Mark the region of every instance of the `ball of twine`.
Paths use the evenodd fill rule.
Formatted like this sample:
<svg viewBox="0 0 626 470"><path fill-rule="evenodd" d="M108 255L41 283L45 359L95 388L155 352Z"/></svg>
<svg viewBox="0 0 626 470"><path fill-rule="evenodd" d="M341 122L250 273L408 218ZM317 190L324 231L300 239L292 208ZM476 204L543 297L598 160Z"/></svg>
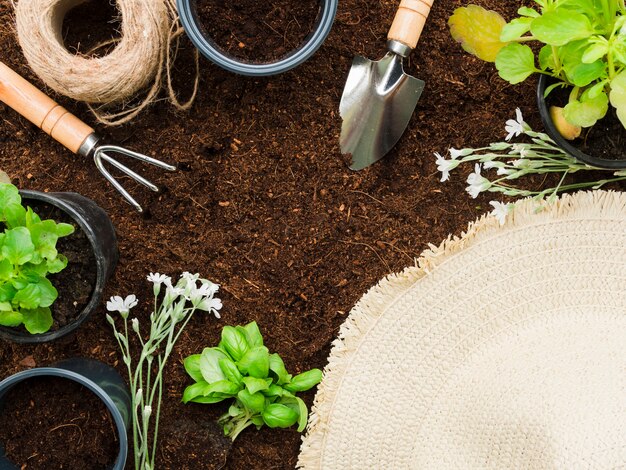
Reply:
<svg viewBox="0 0 626 470"><path fill-rule="evenodd" d="M173 105L181 110L189 108L196 94L198 83L198 59L196 53L196 77L191 98L186 102L180 103L172 86L171 69L178 47L178 42L183 30L179 23L174 0L116 0L121 22L120 38L100 45L95 49L115 41L115 47L105 56L93 57L72 53L63 45L62 30L63 21L68 11L87 0L18 0L15 12L18 39L29 65L45 84L57 92L76 100L87 102L100 122L110 125L118 125L129 121L156 99L159 90L165 85ZM140 91L145 94L138 104L129 105ZM111 112L110 105L121 105L121 111Z"/></svg>

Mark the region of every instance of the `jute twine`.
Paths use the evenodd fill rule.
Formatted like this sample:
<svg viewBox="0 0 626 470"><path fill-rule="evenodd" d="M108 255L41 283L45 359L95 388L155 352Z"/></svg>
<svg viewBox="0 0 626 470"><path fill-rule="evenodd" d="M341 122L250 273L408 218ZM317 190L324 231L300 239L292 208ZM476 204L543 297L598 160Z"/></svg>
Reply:
<svg viewBox="0 0 626 470"><path fill-rule="evenodd" d="M57 92L74 99L88 103L99 122L108 125L118 125L128 122L154 101L162 87L166 88L170 101L176 108L184 110L190 107L196 95L199 79L197 50L195 55L196 73L191 97L185 102L180 101L172 85L172 68L183 31L178 19L175 0L116 0L121 20L121 38L114 40L115 45L111 52L101 57L93 57L70 53L63 44L62 24L67 12L86 0L18 0L15 11L18 39L29 65L45 84ZM140 91L144 94L137 105L137 95ZM112 112L111 104L119 108Z"/></svg>
<svg viewBox="0 0 626 470"><path fill-rule="evenodd" d="M303 441L298 467L309 470L330 469L602 469L626 467L626 357L623 344L626 333L626 193L598 191L565 195L538 213L536 200L520 201L502 227L493 215L472 223L461 237L450 237L424 253L415 266L387 277L362 297L343 324L333 347L310 415L308 433Z"/></svg>

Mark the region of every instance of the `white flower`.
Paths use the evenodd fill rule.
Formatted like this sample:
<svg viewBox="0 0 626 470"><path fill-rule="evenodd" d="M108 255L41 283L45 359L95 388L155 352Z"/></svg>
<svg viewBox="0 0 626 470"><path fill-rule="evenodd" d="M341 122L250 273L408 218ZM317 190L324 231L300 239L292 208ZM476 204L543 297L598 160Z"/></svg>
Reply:
<svg viewBox="0 0 626 470"><path fill-rule="evenodd" d="M143 396L143 392L141 388L139 388L136 393L135 398L135 403L139 403L141 400Z"/></svg>
<svg viewBox="0 0 626 470"><path fill-rule="evenodd" d="M455 160L459 157L463 157L471 154L475 151L473 149L469 148L460 149L450 148L449 151L450 155L453 160Z"/></svg>
<svg viewBox="0 0 626 470"><path fill-rule="evenodd" d="M184 279L190 282L194 282L198 280L200 276L198 273L194 274L192 274L188 272L183 272L181 276Z"/></svg>
<svg viewBox="0 0 626 470"><path fill-rule="evenodd" d="M131 325L134 332L135 331L138 335L139 333L139 322L137 318L133 318L131 321Z"/></svg>
<svg viewBox="0 0 626 470"><path fill-rule="evenodd" d="M509 133L505 138L506 141L509 141L512 137L516 136L516 137L523 133L527 129L527 124L523 120L522 114L520 109L516 107L516 119L510 119L506 121L505 126L505 130Z"/></svg>
<svg viewBox="0 0 626 470"><path fill-rule="evenodd" d="M168 276L164 274L154 273L150 273L147 277L148 281L153 283L154 284L163 284L168 282L168 280L171 284L171 278Z"/></svg>
<svg viewBox="0 0 626 470"><path fill-rule="evenodd" d="M483 167L485 169L499 168L503 168L505 165L505 163L500 161L495 160L492 160L484 162Z"/></svg>
<svg viewBox="0 0 626 470"><path fill-rule="evenodd" d="M501 225L504 225L507 215L510 211L510 204L503 203L496 201L490 201L489 204L494 208L491 214L494 215Z"/></svg>
<svg viewBox="0 0 626 470"><path fill-rule="evenodd" d="M132 294L123 299L119 296L114 296L108 301L106 306L108 311L117 311L121 313L123 317L127 316L131 308L137 305L138 302L135 295Z"/></svg>
<svg viewBox="0 0 626 470"><path fill-rule="evenodd" d="M481 170L480 164L475 164L475 172L470 174L467 179L468 186L466 190L471 196L472 198L476 198L480 193L490 188L491 186L491 182L480 174Z"/></svg>
<svg viewBox="0 0 626 470"><path fill-rule="evenodd" d="M509 175L515 172L515 170L510 168L501 167L497 170L496 174L499 175Z"/></svg>
<svg viewBox="0 0 626 470"><path fill-rule="evenodd" d="M453 159L447 160L442 156L438 153L435 153L436 159L437 169L442 172L441 182L446 182L449 178L449 172L453 169L457 167L461 162L461 161Z"/></svg>
<svg viewBox="0 0 626 470"><path fill-rule="evenodd" d="M204 298L197 306L198 309L203 311L212 312L216 318L221 318L221 317L218 311L222 308L222 301L218 298Z"/></svg>

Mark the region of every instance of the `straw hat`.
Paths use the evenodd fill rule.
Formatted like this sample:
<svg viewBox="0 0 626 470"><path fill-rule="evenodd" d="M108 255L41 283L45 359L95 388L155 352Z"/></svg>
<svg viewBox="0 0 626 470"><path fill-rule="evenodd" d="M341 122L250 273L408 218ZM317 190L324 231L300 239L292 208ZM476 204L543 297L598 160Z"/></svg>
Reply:
<svg viewBox="0 0 626 470"><path fill-rule="evenodd" d="M626 194L600 191L565 196L539 213L533 200L520 201L502 228L492 215L474 222L460 238L451 238L425 252L417 265L383 280L360 300L341 329L318 390L298 465L307 469L461 469L611 468L626 465Z"/></svg>

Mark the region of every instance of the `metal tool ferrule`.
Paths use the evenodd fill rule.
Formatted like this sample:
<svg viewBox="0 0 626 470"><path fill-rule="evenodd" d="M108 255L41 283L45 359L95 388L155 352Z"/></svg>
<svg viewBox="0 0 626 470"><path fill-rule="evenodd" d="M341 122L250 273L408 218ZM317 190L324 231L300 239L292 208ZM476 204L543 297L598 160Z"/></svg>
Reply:
<svg viewBox="0 0 626 470"><path fill-rule="evenodd" d="M79 148L77 153L82 156L89 157L93 156L98 143L100 139L94 132L85 139Z"/></svg>
<svg viewBox="0 0 626 470"><path fill-rule="evenodd" d="M411 47L401 42L394 40L387 40L387 49L404 58L406 58L411 53L412 49Z"/></svg>

